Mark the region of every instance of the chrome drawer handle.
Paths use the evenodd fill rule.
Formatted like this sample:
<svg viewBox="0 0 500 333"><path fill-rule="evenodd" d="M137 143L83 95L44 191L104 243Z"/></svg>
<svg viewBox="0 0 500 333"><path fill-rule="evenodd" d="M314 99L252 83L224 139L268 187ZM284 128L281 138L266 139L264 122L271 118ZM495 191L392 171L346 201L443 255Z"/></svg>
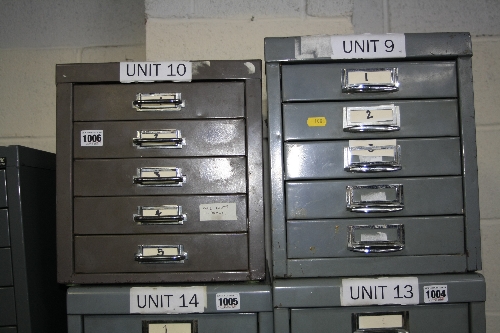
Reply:
<svg viewBox="0 0 500 333"><path fill-rule="evenodd" d="M359 213L385 213L401 211L404 207L403 196L403 184L391 184L389 185L368 185L346 186L346 209L349 211Z"/></svg>
<svg viewBox="0 0 500 333"><path fill-rule="evenodd" d="M395 252L403 250L405 246L404 233L404 225L398 224L394 224L390 225L362 225L348 226L348 241L347 248L352 252L375 253L382 253Z"/></svg>
<svg viewBox="0 0 500 333"><path fill-rule="evenodd" d="M387 105L367 106L343 107L343 131L355 133L362 132L391 132L400 130L400 107L393 104Z"/></svg>
<svg viewBox="0 0 500 333"><path fill-rule="evenodd" d="M187 219L186 214L182 214L182 206L174 205L164 205L160 206L138 206L138 213L133 215L133 220L138 223L145 224L159 224L182 225Z"/></svg>
<svg viewBox="0 0 500 333"><path fill-rule="evenodd" d="M144 168L140 168L137 172L139 174L135 177L133 177L133 183L145 186L182 186L182 184L186 182L186 176L182 175L182 171L180 168L172 167L148 167Z"/></svg>
<svg viewBox="0 0 500 333"><path fill-rule="evenodd" d="M398 73L398 68L379 68L375 69L342 69L342 93L366 93L389 92L395 92L399 90Z"/></svg>
<svg viewBox="0 0 500 333"><path fill-rule="evenodd" d="M180 131L175 129L169 129L165 130L145 130L137 131L137 137L132 140L134 145L138 146L140 148L181 148L185 144L185 140L182 136Z"/></svg>
<svg viewBox="0 0 500 333"><path fill-rule="evenodd" d="M136 99L132 102L132 106L138 111L179 111L185 106L185 102L181 98L181 93L136 93Z"/></svg>
<svg viewBox="0 0 500 333"><path fill-rule="evenodd" d="M344 148L344 170L350 172L364 173L375 172L394 172L402 169L401 160L401 149L400 145L395 145L396 141L395 140L391 140L392 145L382 146L378 146L376 141L368 141L365 143L374 142L367 146L352 146ZM354 140L349 143L356 144Z"/></svg>
<svg viewBox="0 0 500 333"><path fill-rule="evenodd" d="M184 263L188 256L186 252L183 251L183 245L138 245L138 251L135 255L135 261L142 263L162 264L163 263Z"/></svg>

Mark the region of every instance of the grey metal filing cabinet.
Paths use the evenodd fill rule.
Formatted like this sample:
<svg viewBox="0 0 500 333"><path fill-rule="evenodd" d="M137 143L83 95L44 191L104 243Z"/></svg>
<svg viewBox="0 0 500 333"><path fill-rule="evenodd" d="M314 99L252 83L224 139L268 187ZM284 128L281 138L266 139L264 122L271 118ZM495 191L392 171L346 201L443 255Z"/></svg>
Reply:
<svg viewBox="0 0 500 333"><path fill-rule="evenodd" d="M273 276L279 278L323 277L410 274L433 274L474 271L481 269L477 169L471 59L471 41L468 33L434 33L430 34L402 34L266 38L265 43L271 176L271 207Z"/></svg>
<svg viewBox="0 0 500 333"><path fill-rule="evenodd" d="M234 281L263 280L265 273L262 149L261 78L261 60L239 61L198 61L175 63L119 63L58 65L56 69L57 86L58 268L58 280L62 283L128 283ZM129 74L154 75L159 68L176 68L178 73L184 74L187 66L191 68L189 81L152 76L124 81L122 69L125 65Z"/></svg>
<svg viewBox="0 0 500 333"><path fill-rule="evenodd" d="M241 285L227 283L221 284L180 286L171 284L156 287L155 291L150 287L139 286L135 287L115 286L69 287L67 296L68 306L68 321L69 333L109 333L113 332L128 333L163 333L167 332L188 333L231 333L235 332L250 333L273 333L273 312L271 286L267 284L253 283ZM185 299L186 312L180 313L182 303Z"/></svg>
<svg viewBox="0 0 500 333"><path fill-rule="evenodd" d="M0 333L66 332L66 304L65 300L66 288L57 283L56 272L56 227L55 216L56 212L55 181L55 154L21 146L0 147Z"/></svg>
<svg viewBox="0 0 500 333"><path fill-rule="evenodd" d="M429 333L454 332L467 333L486 333L485 314L485 305L486 293L484 279L480 274L470 273L466 274L413 276L346 279L337 278L281 279L274 282L273 294L275 333L327 332L332 333L368 333L372 332ZM365 304L359 305L353 303Z"/></svg>

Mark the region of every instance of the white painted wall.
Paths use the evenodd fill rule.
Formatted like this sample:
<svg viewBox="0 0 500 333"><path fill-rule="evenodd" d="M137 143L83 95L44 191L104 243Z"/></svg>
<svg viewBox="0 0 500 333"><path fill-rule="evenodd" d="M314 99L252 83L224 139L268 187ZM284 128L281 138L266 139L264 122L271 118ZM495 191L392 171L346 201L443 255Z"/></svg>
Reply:
<svg viewBox="0 0 500 333"><path fill-rule="evenodd" d="M345 0L87 0L2 0L0 10L0 145L19 144L55 152L55 63L124 61L129 60L220 59L263 58L263 38L270 36L290 36L316 34L459 31L469 31L473 36L473 64L476 113L482 236L483 234L483 272L487 281L487 317L488 333L495 333L500 325L500 252L497 242L500 237L500 206L498 202L500 151L496 146L500 141L500 95L497 91L500 83L500 2L496 0L367 0L361 1Z"/></svg>

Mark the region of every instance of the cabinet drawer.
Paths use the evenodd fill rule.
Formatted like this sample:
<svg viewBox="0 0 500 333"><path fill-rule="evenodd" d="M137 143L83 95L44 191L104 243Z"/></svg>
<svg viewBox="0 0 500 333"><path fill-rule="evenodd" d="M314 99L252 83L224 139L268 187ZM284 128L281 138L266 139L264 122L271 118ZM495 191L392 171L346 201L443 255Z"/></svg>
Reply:
<svg viewBox="0 0 500 333"><path fill-rule="evenodd" d="M141 234L213 232L247 232L247 203L245 195L231 195L229 196L153 196L131 197L75 197L74 230L75 234ZM151 218L140 218L146 216L156 215L163 218L155 220Z"/></svg>
<svg viewBox="0 0 500 333"><path fill-rule="evenodd" d="M0 207L7 207L7 200L6 175L6 171L4 170L0 170Z"/></svg>
<svg viewBox="0 0 500 333"><path fill-rule="evenodd" d="M329 141L284 143L285 175L286 179L365 178L456 175L461 175L461 166L460 143L459 138L434 138L430 139L416 139ZM385 149L370 149L368 145L381 147Z"/></svg>
<svg viewBox="0 0 500 333"><path fill-rule="evenodd" d="M374 100L399 98L448 98L457 96L455 61L426 61L424 62L376 62L354 63L304 64L282 65L282 102L294 101L320 100L342 100L369 99ZM388 82L386 77L390 70L397 73L396 91L390 92L372 92L368 90L361 92L343 92L343 70L351 72L362 73L360 78L353 78L352 82L368 83L375 82Z"/></svg>
<svg viewBox="0 0 500 333"><path fill-rule="evenodd" d="M0 286L9 286L13 285L12 260L11 257L11 249L9 248L0 248Z"/></svg>
<svg viewBox="0 0 500 333"><path fill-rule="evenodd" d="M0 326L7 326L16 324L16 309L14 289L13 287L9 287L5 288L0 288Z"/></svg>
<svg viewBox="0 0 500 333"><path fill-rule="evenodd" d="M387 329L389 317L386 317L392 315L393 320L397 318L402 325L396 325L402 330L413 333L446 332L469 333L469 319L468 304L459 303L459 304L422 305L414 306L388 306L366 307L347 307L325 308L303 309L291 309L291 330L295 333L311 332L324 333L336 333L355 332L359 326L368 327L372 326L378 328L372 331L379 331L383 328ZM359 325L359 320L366 323L365 325ZM366 316L376 316L367 319ZM386 316L385 320L380 316ZM363 320L358 316L365 317ZM367 333L372 330L366 329Z"/></svg>
<svg viewBox="0 0 500 333"><path fill-rule="evenodd" d="M188 159L174 158L112 159L90 160L74 160L74 196L117 196L187 194L246 193L246 162L244 157L235 157L233 158L192 158ZM185 180L177 180L175 184L168 180L166 186L155 186L154 177L158 176L162 179L176 177L174 171L158 168L177 168L180 179L185 176ZM151 183L147 180L142 185L137 182L143 179L152 179Z"/></svg>
<svg viewBox="0 0 500 333"><path fill-rule="evenodd" d="M406 101L390 100L386 101L326 102L294 103L283 103L283 136L285 141L300 140L353 139L378 138L425 137L459 136L458 106L456 100L451 99L443 100L418 100ZM365 119L351 119L352 114L358 115L360 111L366 115ZM396 122L399 113L399 129L392 127ZM363 131L359 131L360 125L368 124ZM313 120L320 118L321 123L314 123ZM368 121L367 117L372 117Z"/></svg>
<svg viewBox="0 0 500 333"><path fill-rule="evenodd" d="M259 325L257 313L233 313L229 314L219 313L217 314L190 314L176 315L176 314L162 315L88 315L83 318L84 327L85 327L84 333L109 333L109 327L113 327L117 332L128 333L132 333L143 332L143 322L146 328L149 323L168 323L172 324L177 322L190 323L197 326L197 330L190 331L178 330L172 330L172 332L196 332L200 333L225 332L258 333L258 327ZM153 333L153 330L148 331ZM167 326L168 332L170 331Z"/></svg>
<svg viewBox="0 0 500 333"><path fill-rule="evenodd" d="M243 82L193 82L189 83L150 83L128 84L74 84L74 121L127 120L166 119L201 118L225 118L244 117L244 108L245 98ZM177 97L184 105L177 110L151 111L138 111L132 105L137 99L137 94L149 94L152 93L181 94ZM169 98L162 96L156 96L159 98Z"/></svg>
<svg viewBox="0 0 500 333"><path fill-rule="evenodd" d="M8 210L6 209L0 209L0 247L6 247L10 246L10 233L9 229Z"/></svg>
<svg viewBox="0 0 500 333"><path fill-rule="evenodd" d="M133 235L111 236L75 236L75 272L80 273L131 273L166 272L239 271L248 269L248 242L246 233L239 234L199 234L183 235L179 234L171 235ZM170 261L166 259L165 263L139 263L135 258L139 245L150 245L163 248L158 253L165 252L164 247L183 245L182 251L188 255L183 263Z"/></svg>
<svg viewBox="0 0 500 333"><path fill-rule="evenodd" d="M447 215L457 215L463 213L462 181L461 177L433 177L429 178L391 178L358 180L354 179L348 180L304 181L287 182L285 186L287 210L287 219L311 219L334 218L362 218L371 217ZM377 211L378 207L387 208L390 203L397 201L394 187L386 188L390 185L397 185L401 191L403 204L401 210L389 212ZM373 208L373 212L367 213L363 212L361 207L358 211L348 210L348 187L354 188L352 206L359 202ZM374 190L366 187L379 187Z"/></svg>
<svg viewBox="0 0 500 333"><path fill-rule="evenodd" d="M287 248L288 258L322 258L392 256L452 255L464 255L464 220L462 216L455 216L441 217L432 217L377 219L297 220L287 222Z"/></svg>
<svg viewBox="0 0 500 333"><path fill-rule="evenodd" d="M114 158L180 156L204 156L245 155L245 140L241 139L245 137L245 123L243 119L235 120L209 120L155 121L120 122L80 122L74 124L74 158ZM98 131L102 132L100 145L88 145L87 140L92 141L95 137L84 135L85 131Z"/></svg>

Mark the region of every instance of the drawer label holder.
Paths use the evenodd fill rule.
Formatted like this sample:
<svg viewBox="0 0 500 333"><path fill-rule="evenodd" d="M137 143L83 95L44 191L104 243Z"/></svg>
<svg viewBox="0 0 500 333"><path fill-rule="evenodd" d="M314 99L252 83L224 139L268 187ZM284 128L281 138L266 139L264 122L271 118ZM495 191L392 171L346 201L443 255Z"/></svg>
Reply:
<svg viewBox="0 0 500 333"><path fill-rule="evenodd" d="M165 320L161 321L149 320L144 320L142 323L142 333L194 333L198 333L198 321L196 320L187 321L175 320Z"/></svg>
<svg viewBox="0 0 500 333"><path fill-rule="evenodd" d="M350 172L362 173L377 172L391 172L401 170L401 147L397 144L396 140L349 140L349 147L344 147L344 170Z"/></svg>
<svg viewBox="0 0 500 333"><path fill-rule="evenodd" d="M375 253L383 253L400 251L404 249L405 245L404 225L400 224L392 224L390 225L360 225L348 226L348 241L347 248L352 252Z"/></svg>
<svg viewBox="0 0 500 333"><path fill-rule="evenodd" d="M393 104L388 105L351 107L343 107L343 132L385 132L400 131L400 107Z"/></svg>
<svg viewBox="0 0 500 333"><path fill-rule="evenodd" d="M136 138L133 138L133 144L139 148L165 148L169 149L176 148L182 148L182 146L186 144L185 140L182 136L180 130L172 129L167 129L163 130L143 130L137 131L137 135Z"/></svg>
<svg viewBox="0 0 500 333"><path fill-rule="evenodd" d="M187 215L182 213L182 206L174 205L164 205L160 206L138 206L138 213L133 215L134 221L141 224L161 224L178 225L182 225L187 219Z"/></svg>
<svg viewBox="0 0 500 333"><path fill-rule="evenodd" d="M188 253L184 251L183 245L138 245L138 250L134 257L135 261L139 262L141 264L183 264L188 258Z"/></svg>
<svg viewBox="0 0 500 333"><path fill-rule="evenodd" d="M181 93L138 93L135 100L132 103L132 107L136 109L136 111L140 112L149 111L181 111L182 108L185 107L185 101L183 101L181 97Z"/></svg>
<svg viewBox="0 0 500 333"><path fill-rule="evenodd" d="M356 69L342 69L342 93L370 93L395 92L399 91L398 68L376 68L360 69L354 68Z"/></svg>
<svg viewBox="0 0 500 333"><path fill-rule="evenodd" d="M342 279L341 296L341 306L387 305L392 304L406 305L413 304L419 304L419 298L418 277L383 277L379 278L354 278Z"/></svg>
<svg viewBox="0 0 500 333"><path fill-rule="evenodd" d="M352 316L353 333L387 332L388 333L409 333L409 314L408 310L403 312L380 312L358 313L353 313Z"/></svg>
<svg viewBox="0 0 500 333"><path fill-rule="evenodd" d="M364 185L346 186L346 209L352 212L361 213L386 213L399 211L404 208L403 184L388 184L386 185Z"/></svg>
<svg viewBox="0 0 500 333"><path fill-rule="evenodd" d="M190 287L131 287L129 292L130 310L131 314L174 314L183 313L203 313L207 307L207 295L206 286L192 286Z"/></svg>
<svg viewBox="0 0 500 333"><path fill-rule="evenodd" d="M133 176L133 183L144 186L182 186L182 184L186 182L186 176L182 175L182 169L175 167L145 167L137 169L137 176Z"/></svg>

